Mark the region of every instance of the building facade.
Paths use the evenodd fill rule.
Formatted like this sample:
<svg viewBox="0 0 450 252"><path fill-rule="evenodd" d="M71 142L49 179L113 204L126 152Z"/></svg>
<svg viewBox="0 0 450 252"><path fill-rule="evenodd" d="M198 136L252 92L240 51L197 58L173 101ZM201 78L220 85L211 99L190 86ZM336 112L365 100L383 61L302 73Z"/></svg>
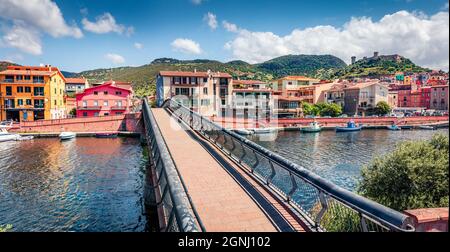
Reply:
<svg viewBox="0 0 450 252"><path fill-rule="evenodd" d="M77 93L81 93L85 90L83 89L89 88L89 84L86 78L66 78L65 91L66 94L72 97Z"/></svg>
<svg viewBox="0 0 450 252"><path fill-rule="evenodd" d="M270 118L273 111L274 106L273 91L269 88L269 84L261 81L251 80L233 80L232 98L232 102L231 106L232 112L233 117L240 118L251 118L255 119L266 118Z"/></svg>
<svg viewBox="0 0 450 252"><path fill-rule="evenodd" d="M161 71L156 78L156 97L157 105L161 106L165 100L175 97L181 102L195 111L207 116L229 116L231 103L233 84L232 76L226 73L214 72L210 71L202 72Z"/></svg>
<svg viewBox="0 0 450 252"><path fill-rule="evenodd" d="M8 66L5 71L0 72L0 112L1 120L28 121L32 121L46 119L55 119L66 118L66 111L64 99L65 82L65 78L58 68L47 65L38 67L30 66Z"/></svg>
<svg viewBox="0 0 450 252"><path fill-rule="evenodd" d="M388 103L388 87L378 82L363 82L350 87L345 88L344 91L345 98L344 101L344 113L351 115L358 114L364 116L371 112L370 111L374 109L379 102L383 101Z"/></svg>
<svg viewBox="0 0 450 252"><path fill-rule="evenodd" d="M85 89L83 93L76 94L76 113L77 117L89 117L100 116L119 115L131 112L132 106L133 94L132 89L129 89L117 86L114 81L110 81L98 86Z"/></svg>
<svg viewBox="0 0 450 252"><path fill-rule="evenodd" d="M448 85L437 85L430 88L430 96L431 94L430 103L430 108L432 109L444 111L449 111L449 92Z"/></svg>

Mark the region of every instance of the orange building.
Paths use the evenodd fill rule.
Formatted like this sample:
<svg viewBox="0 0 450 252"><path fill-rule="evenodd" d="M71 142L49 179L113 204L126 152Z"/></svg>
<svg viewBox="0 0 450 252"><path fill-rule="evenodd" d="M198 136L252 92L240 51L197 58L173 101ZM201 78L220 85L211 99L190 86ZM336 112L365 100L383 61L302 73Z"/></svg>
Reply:
<svg viewBox="0 0 450 252"><path fill-rule="evenodd" d="M7 70L0 72L0 120L31 121L42 119L55 119L66 118L66 112L64 100L65 78L58 68L48 65L39 67L31 66L8 66Z"/></svg>

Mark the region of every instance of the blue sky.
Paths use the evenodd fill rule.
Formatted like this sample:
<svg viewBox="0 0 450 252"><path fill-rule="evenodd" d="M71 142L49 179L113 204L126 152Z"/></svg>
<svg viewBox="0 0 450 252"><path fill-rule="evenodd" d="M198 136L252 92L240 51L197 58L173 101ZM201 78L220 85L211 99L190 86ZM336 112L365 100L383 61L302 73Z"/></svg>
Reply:
<svg viewBox="0 0 450 252"><path fill-rule="evenodd" d="M146 64L159 57L169 57L181 59L205 58L225 61L240 59L255 63L286 54L333 54L348 62L351 55L362 57L376 50L383 54L398 53L408 57L421 65L448 70L448 49L449 45L448 24L448 0L388 0L366 1L347 0L335 1L316 0L312 1L264 0L134 0L127 1L111 0L0 0L0 60L8 60L27 65L52 64L64 70L77 72L90 69L123 66L136 66ZM52 17L44 20L42 16Z"/></svg>

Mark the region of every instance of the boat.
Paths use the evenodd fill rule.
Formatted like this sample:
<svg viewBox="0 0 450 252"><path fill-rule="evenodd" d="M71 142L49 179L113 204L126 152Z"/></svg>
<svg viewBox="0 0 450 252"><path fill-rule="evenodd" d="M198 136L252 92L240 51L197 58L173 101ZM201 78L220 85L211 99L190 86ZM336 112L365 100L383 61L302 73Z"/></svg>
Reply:
<svg viewBox="0 0 450 252"><path fill-rule="evenodd" d="M271 128L267 127L269 128L257 128L253 129L253 132L256 134L262 134L271 133L277 131L277 129L275 128Z"/></svg>
<svg viewBox="0 0 450 252"><path fill-rule="evenodd" d="M96 133L95 136L97 138L114 138L118 137L118 133L116 132L111 132L107 133Z"/></svg>
<svg viewBox="0 0 450 252"><path fill-rule="evenodd" d="M76 133L72 132L62 132L59 136L61 140L66 140L71 139L76 137Z"/></svg>
<svg viewBox="0 0 450 252"><path fill-rule="evenodd" d="M402 126L398 126L402 129L413 129L413 126L409 125L404 125Z"/></svg>
<svg viewBox="0 0 450 252"><path fill-rule="evenodd" d="M356 125L354 121L349 121L346 127L336 127L336 132L345 132L360 131L362 129L362 125Z"/></svg>
<svg viewBox="0 0 450 252"><path fill-rule="evenodd" d="M32 136L20 136L15 140L18 141L22 141L31 140L35 138Z"/></svg>
<svg viewBox="0 0 450 252"><path fill-rule="evenodd" d="M13 141L17 140L20 136L21 135L9 133L7 130L7 128L10 128L12 124L11 122L11 125L0 125L0 142Z"/></svg>
<svg viewBox="0 0 450 252"><path fill-rule="evenodd" d="M315 133L320 132L322 128L321 127L318 123L314 121L315 122L309 123L311 124L307 127L301 128L301 131L305 133Z"/></svg>
<svg viewBox="0 0 450 252"><path fill-rule="evenodd" d="M401 130L401 128L395 124L393 124L386 127L390 130L396 130L394 131L398 130Z"/></svg>
<svg viewBox="0 0 450 252"><path fill-rule="evenodd" d="M436 128L436 127L425 125L424 125L417 126L421 129L430 130L435 130Z"/></svg>
<svg viewBox="0 0 450 252"><path fill-rule="evenodd" d="M235 132L241 135L252 135L254 132L255 131L244 129L234 129Z"/></svg>

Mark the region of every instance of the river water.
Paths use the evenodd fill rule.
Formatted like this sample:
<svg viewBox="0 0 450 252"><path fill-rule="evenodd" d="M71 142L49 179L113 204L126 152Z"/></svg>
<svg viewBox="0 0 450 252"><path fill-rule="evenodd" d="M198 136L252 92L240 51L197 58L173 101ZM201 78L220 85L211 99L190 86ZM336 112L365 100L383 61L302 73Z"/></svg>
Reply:
<svg viewBox="0 0 450 252"><path fill-rule="evenodd" d="M449 131L448 128L434 131L426 130L404 130L400 131L380 130L363 130L359 132L347 132L323 131L319 133L302 133L298 131L287 131L281 132L271 135L255 135L247 137L251 140L309 170L347 189L354 191L360 178L360 171L363 166L369 164L374 157L378 155L382 155L394 150L396 144L403 141L412 140L430 139L432 135L439 132L448 135Z"/></svg>
<svg viewBox="0 0 450 252"><path fill-rule="evenodd" d="M145 172L147 163L144 151L140 144L139 139L129 138L104 139L90 138L78 138L63 142L56 138L36 139L29 141L0 143L0 226L8 224L13 225L13 231L88 231L149 231L149 215L144 203Z"/></svg>

